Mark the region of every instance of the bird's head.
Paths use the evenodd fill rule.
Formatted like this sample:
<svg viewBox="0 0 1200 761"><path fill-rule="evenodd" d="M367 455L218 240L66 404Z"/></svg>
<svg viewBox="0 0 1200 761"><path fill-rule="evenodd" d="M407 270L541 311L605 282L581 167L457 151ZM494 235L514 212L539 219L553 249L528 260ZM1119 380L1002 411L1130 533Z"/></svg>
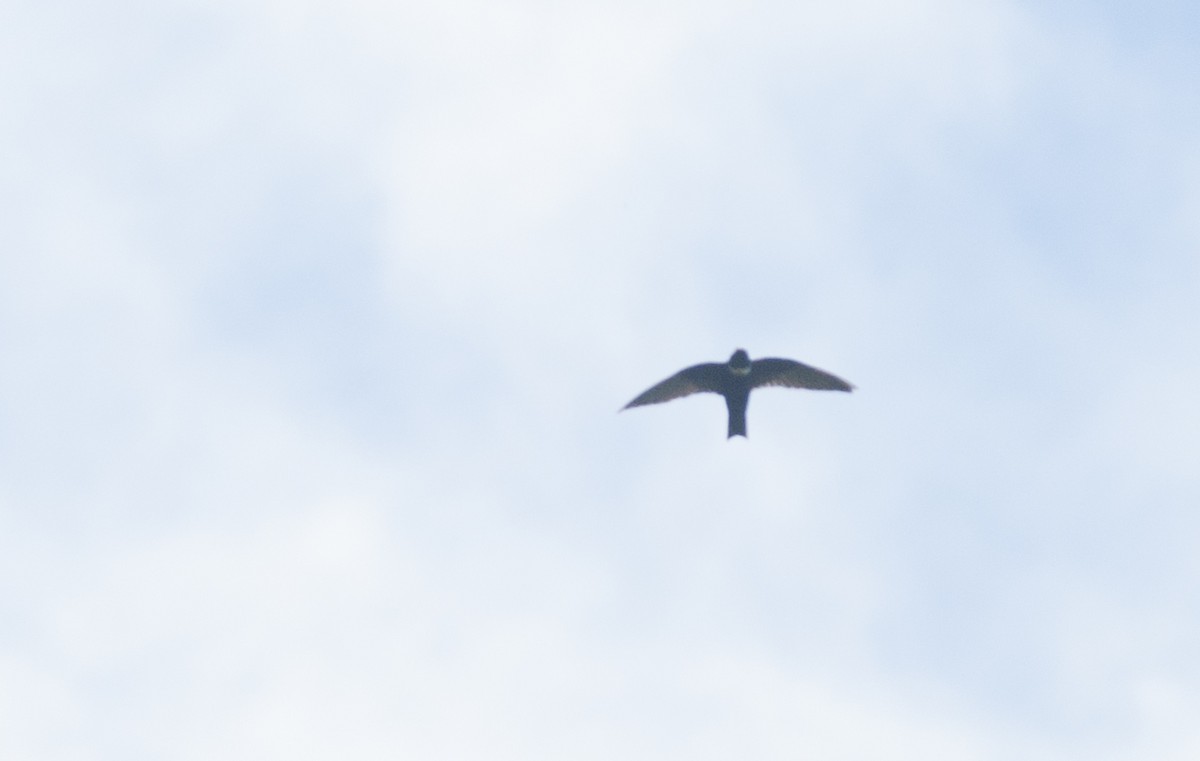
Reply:
<svg viewBox="0 0 1200 761"><path fill-rule="evenodd" d="M751 369L751 361L746 351L742 349L738 349L732 355L728 364L732 372L738 375L745 375L749 373Z"/></svg>

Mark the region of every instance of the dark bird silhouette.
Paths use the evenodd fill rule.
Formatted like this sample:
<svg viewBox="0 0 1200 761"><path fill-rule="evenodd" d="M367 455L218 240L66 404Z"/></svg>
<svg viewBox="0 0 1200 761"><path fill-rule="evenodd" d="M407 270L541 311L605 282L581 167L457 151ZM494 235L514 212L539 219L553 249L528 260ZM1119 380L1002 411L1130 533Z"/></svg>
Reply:
<svg viewBox="0 0 1200 761"><path fill-rule="evenodd" d="M776 386L822 390L852 391L853 385L832 374L793 360L777 358L764 358L751 361L745 349L737 349L726 363L704 363L689 367L653 386L632 400L623 409L664 402L699 392L711 392L723 395L728 411L728 438L738 435L746 437L746 411L751 390L765 386Z"/></svg>

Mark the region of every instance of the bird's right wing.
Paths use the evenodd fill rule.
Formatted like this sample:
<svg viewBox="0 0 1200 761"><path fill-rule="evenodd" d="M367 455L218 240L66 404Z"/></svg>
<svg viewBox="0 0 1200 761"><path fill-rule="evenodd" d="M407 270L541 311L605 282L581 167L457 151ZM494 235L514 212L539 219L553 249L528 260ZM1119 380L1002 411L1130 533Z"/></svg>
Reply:
<svg viewBox="0 0 1200 761"><path fill-rule="evenodd" d="M752 364L751 380L753 387L776 386L822 390L850 391L855 387L841 378L825 371L793 360L777 358L765 358L756 360Z"/></svg>
<svg viewBox="0 0 1200 761"><path fill-rule="evenodd" d="M729 372L724 364L704 363L687 368L653 386L628 403L623 409L639 406L661 403L692 394L702 392L720 393L723 376Z"/></svg>

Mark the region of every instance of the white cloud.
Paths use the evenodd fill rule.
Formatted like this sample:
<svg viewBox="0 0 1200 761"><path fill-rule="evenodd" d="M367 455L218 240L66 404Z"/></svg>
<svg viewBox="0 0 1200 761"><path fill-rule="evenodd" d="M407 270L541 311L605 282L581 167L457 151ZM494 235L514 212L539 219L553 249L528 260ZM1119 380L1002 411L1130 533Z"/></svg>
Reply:
<svg viewBox="0 0 1200 761"><path fill-rule="evenodd" d="M1185 722L1196 689L1191 592L1195 364L1185 350L1195 318L1192 199L1161 190L1191 188L1195 135L1182 126L1195 98L1151 61L1013 5L930 3L777 4L305 3L135 5L65 17L25 8L26 35L2 30L0 134L0 192L13 212L0 219L0 460L0 754L23 758L198 757L640 758L816 755L849 758L1184 758L1197 741ZM764 391L750 410L751 441L723 442L723 405L712 397L615 415L626 398L685 363L722 358L735 346L813 361L858 383L853 397Z"/></svg>

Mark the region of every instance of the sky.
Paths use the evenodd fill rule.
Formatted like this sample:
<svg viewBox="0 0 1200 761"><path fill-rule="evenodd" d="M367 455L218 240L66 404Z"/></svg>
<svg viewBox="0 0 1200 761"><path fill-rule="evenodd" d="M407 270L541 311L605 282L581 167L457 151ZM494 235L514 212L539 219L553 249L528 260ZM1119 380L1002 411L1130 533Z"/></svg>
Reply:
<svg viewBox="0 0 1200 761"><path fill-rule="evenodd" d="M1190 760L1200 755L1200 350L1200 41L1195 4L988 0L696 1L261 0L80 3L8 0L0 11L0 758L40 761L175 759L471 759ZM737 348L809 362L854 382L853 395L766 389L753 395L746 439L725 440L725 408L712 394L617 414L631 397L687 364L724 360Z"/></svg>

